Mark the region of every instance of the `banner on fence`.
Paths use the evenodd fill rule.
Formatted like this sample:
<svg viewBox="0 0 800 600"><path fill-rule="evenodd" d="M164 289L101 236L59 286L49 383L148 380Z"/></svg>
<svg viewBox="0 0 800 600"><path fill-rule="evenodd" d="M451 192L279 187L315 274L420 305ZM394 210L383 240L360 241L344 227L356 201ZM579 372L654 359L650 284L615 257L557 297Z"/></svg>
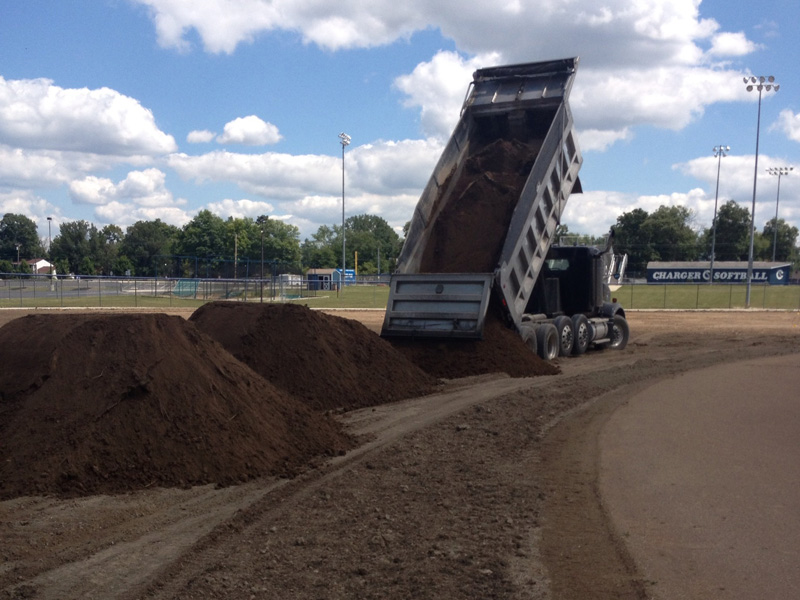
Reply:
<svg viewBox="0 0 800 600"><path fill-rule="evenodd" d="M657 284L690 283L694 284L701 283L747 283L748 262L732 262L726 261L713 264L713 280L710 262L649 262L647 266L647 282ZM780 285L787 285L789 282L791 265L787 263L769 262L753 262L752 282L761 284Z"/></svg>

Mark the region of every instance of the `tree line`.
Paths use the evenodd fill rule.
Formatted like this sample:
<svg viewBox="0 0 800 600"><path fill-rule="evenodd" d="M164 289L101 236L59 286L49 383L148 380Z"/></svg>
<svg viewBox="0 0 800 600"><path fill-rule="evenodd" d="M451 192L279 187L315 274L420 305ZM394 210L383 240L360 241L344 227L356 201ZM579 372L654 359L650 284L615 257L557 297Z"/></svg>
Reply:
<svg viewBox="0 0 800 600"><path fill-rule="evenodd" d="M661 206L651 213L638 208L617 217L615 228L614 247L616 252L628 254L628 273L643 275L649 261L709 261L713 252L715 261L749 261L750 227L750 211L730 199L717 210L716 231L712 225L697 232L692 227L694 216L691 210L683 206ZM800 262L800 251L797 247L798 229L786 223L784 219L773 219L767 222L761 231L755 231L753 237L753 256L755 261L771 261L790 262L797 267Z"/></svg>
<svg viewBox="0 0 800 600"><path fill-rule="evenodd" d="M7 212L0 221L0 273L28 272L27 258L47 258L59 274L191 277L235 277L258 276L266 262L268 273L303 273L312 268L340 268L342 256L342 226L324 224L309 238L301 241L298 227L262 215L256 218L222 218L204 209L181 228L157 220L137 222L123 230L114 224L99 228L84 220L61 223L57 236L50 241L40 239L35 222L23 215ZM693 227L693 212L684 206L661 206L651 213L638 208L618 216L615 225L614 251L628 254L628 273L643 274L649 261L687 261L710 260L713 239L715 261L747 261L749 256L750 211L731 200L722 205L717 214L716 233L713 225L698 232ZM345 221L346 269L357 269L359 274L387 273L394 269L403 240L382 217L364 214L350 217ZM798 229L781 219L771 219L754 237L754 260L775 261L800 263L800 252L797 247ZM566 225L560 225L559 236L571 235ZM590 238L590 243L600 244L600 240Z"/></svg>
<svg viewBox="0 0 800 600"><path fill-rule="evenodd" d="M39 239L36 223L24 215L8 213L0 220L0 273L30 272L26 259L44 258L50 261L58 274L190 277L229 277L260 276L262 265L266 263L264 274L303 273L310 268L340 268L342 255L342 226L322 226L308 239L301 242L299 228L267 216L224 219L204 209L180 229L160 220L136 222L124 230L115 224L100 228L84 220L63 222L52 241ZM345 223L346 268L354 269L357 254L359 275L391 271L402 246L401 238L383 218L371 215L351 216Z"/></svg>

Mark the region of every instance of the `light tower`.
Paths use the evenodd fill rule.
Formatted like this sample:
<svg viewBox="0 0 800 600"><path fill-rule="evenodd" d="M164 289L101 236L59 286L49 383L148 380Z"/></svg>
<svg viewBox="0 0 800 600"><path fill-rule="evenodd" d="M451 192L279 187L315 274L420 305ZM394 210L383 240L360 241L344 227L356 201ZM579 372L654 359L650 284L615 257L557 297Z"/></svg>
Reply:
<svg viewBox="0 0 800 600"><path fill-rule="evenodd" d="M751 212L750 231L746 294L745 304L746 308L750 308L751 291L753 267L755 216L755 211L758 165L761 103L763 91L778 91L780 87L775 81L774 76L752 76L743 78L747 92L755 91L754 90L758 92L758 110L756 143L753 192Z"/></svg>
<svg viewBox="0 0 800 600"><path fill-rule="evenodd" d="M780 193L780 180L783 175L788 175L793 169L793 167L778 167L776 168L768 168L767 171L770 174L778 177L776 204L776 210L774 224L774 234L773 245L772 262L776 261L777 234L778 228L778 212Z"/></svg>
<svg viewBox="0 0 800 600"><path fill-rule="evenodd" d="M342 264L341 283L341 290L343 293L345 279L346 257L345 223L345 149L351 142L351 137L347 134L343 132L339 134L340 142L342 146Z"/></svg>
<svg viewBox="0 0 800 600"><path fill-rule="evenodd" d="M717 224L717 213L719 189L720 172L721 164L721 158L728 155L727 154L730 150L730 146L724 146L720 145L713 148L714 156L718 158L718 167L716 185L715 199L714 214L712 224L712 242L710 262L710 269L709 284L713 283L713 279L715 256L715 244Z"/></svg>

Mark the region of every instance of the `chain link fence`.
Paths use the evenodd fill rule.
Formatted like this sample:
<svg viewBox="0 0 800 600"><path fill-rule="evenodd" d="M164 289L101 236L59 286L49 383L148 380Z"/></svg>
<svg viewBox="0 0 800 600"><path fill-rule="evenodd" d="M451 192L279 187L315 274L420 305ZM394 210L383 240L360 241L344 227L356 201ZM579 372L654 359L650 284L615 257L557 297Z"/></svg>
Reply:
<svg viewBox="0 0 800 600"><path fill-rule="evenodd" d="M344 297L351 294L340 293L338 282L323 283L296 275L285 275L229 279L149 278L83 276L55 277L43 275L0 274L0 308L75 307L120 307L181 306L194 307L206 302L224 300L251 302L283 302L317 298ZM355 283L347 283L346 288L357 288L365 286L387 286L389 275L359 277Z"/></svg>
<svg viewBox="0 0 800 600"><path fill-rule="evenodd" d="M359 276L354 283L347 282L344 290L339 290L337 281L323 282L294 275L224 279L186 278L70 277L52 278L46 275L0 274L0 308L75 307L196 307L205 302L222 300L252 302L284 302L313 299L322 303L333 298L337 306L359 308L385 308L388 295L389 275ZM626 309L734 309L746 307L746 284L666 284L626 283L613 292L612 296ZM800 310L800 285L759 285L751 285L750 307L758 309Z"/></svg>

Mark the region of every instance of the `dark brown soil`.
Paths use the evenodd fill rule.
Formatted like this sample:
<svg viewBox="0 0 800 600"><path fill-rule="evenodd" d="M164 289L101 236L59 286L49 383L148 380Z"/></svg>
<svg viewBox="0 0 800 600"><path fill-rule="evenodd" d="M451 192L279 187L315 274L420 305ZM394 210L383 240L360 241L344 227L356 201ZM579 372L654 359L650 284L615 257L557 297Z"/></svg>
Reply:
<svg viewBox="0 0 800 600"><path fill-rule="evenodd" d="M448 379L502 372L512 377L531 377L556 374L560 372L559 366L544 361L528 348L517 333L503 324L501 320L490 314L485 323L483 340L419 340L396 338L391 339L392 345L414 363L418 365L434 376Z"/></svg>
<svg viewBox="0 0 800 600"><path fill-rule="evenodd" d="M488 145L472 156L468 158L456 188L450 194L450 198L436 218L429 241L421 259L420 273L487 273L495 270L507 234L510 221L535 156L535 150L530 146L518 141L499 140Z"/></svg>
<svg viewBox="0 0 800 600"><path fill-rule="evenodd" d="M308 466L315 456L339 454L352 446L352 441L341 432L340 426L264 380L183 318L156 314L129 315L31 315L12 321L0 330L0 498L46 494L79 495L120 492L153 486L174 487L209 483L232 484L265 475L293 475Z"/></svg>
<svg viewBox="0 0 800 600"><path fill-rule="evenodd" d="M216 302L201 307L189 318L198 328L219 342L233 355L275 385L317 410L355 409L426 394L434 389L436 380L410 361L362 324L352 320L325 314L299 305Z"/></svg>

